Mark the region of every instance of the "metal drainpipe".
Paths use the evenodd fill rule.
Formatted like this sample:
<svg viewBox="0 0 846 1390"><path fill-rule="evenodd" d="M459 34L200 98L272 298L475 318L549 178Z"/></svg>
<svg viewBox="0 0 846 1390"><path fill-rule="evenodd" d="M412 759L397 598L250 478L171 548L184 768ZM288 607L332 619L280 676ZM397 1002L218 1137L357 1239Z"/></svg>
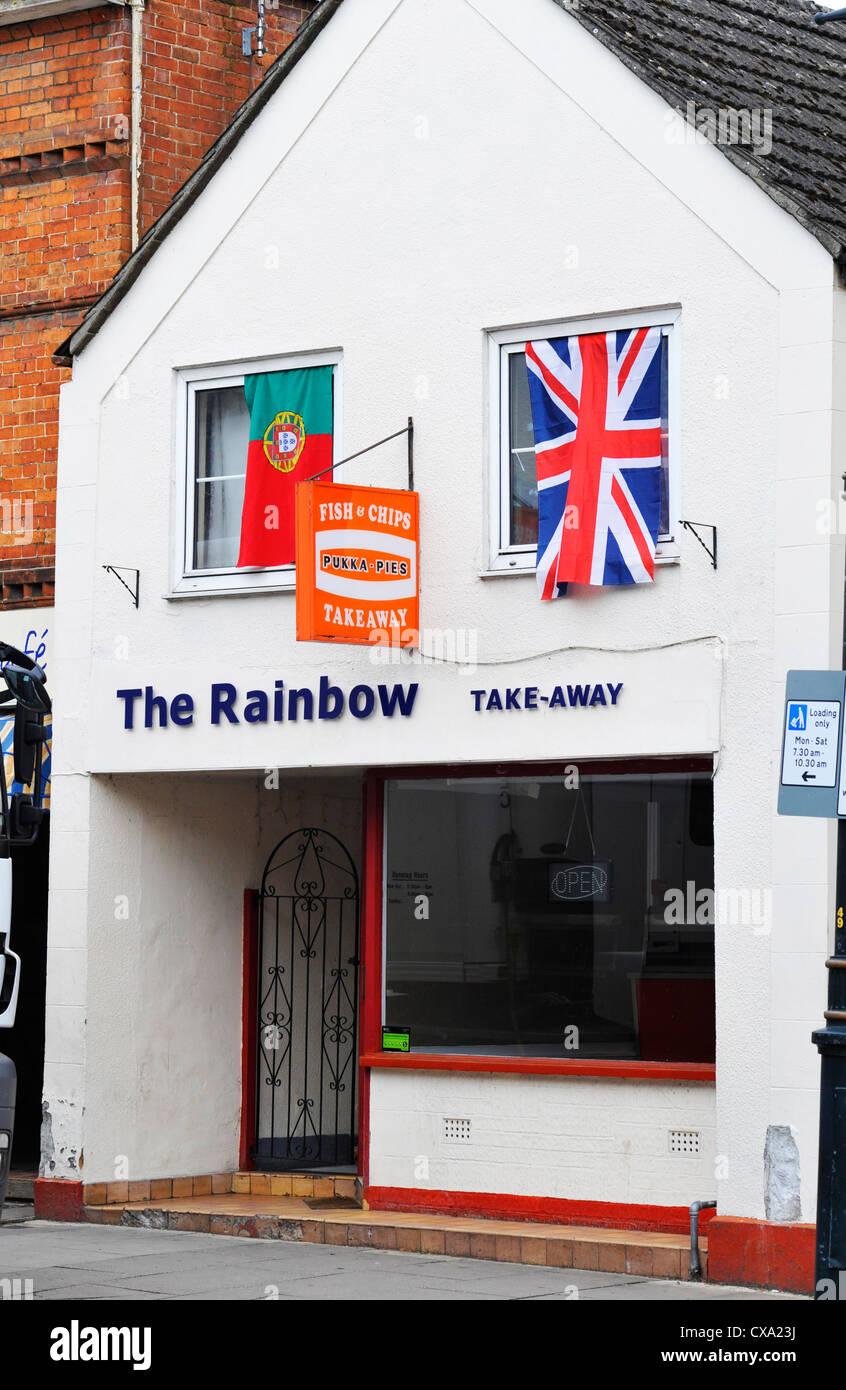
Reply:
<svg viewBox="0 0 846 1390"><path fill-rule="evenodd" d="M142 86L142 20L144 9L144 0L129 0L131 7L131 140L130 157L131 179L131 247L134 252L140 239L140 186L141 152Z"/></svg>
<svg viewBox="0 0 846 1390"><path fill-rule="evenodd" d="M690 1206L690 1248L691 1252L690 1265L690 1280L697 1280L701 1278L702 1271L699 1252L698 1233L698 1224L699 1212L705 1209L716 1208L717 1204L715 1200L693 1202Z"/></svg>

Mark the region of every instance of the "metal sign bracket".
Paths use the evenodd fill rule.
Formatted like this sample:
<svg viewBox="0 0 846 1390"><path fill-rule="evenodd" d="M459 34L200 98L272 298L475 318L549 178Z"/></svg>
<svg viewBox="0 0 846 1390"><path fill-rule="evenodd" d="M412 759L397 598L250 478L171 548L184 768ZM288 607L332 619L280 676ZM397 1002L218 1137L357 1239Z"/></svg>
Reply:
<svg viewBox="0 0 846 1390"><path fill-rule="evenodd" d="M113 574L130 594L133 599L135 608L138 609L139 605L140 579L140 570L124 567L118 567L108 564L102 566L104 570ZM135 575L134 587L132 587L121 577L121 573Z"/></svg>
<svg viewBox="0 0 846 1390"><path fill-rule="evenodd" d="M684 520L680 520L679 524L692 533L702 547L710 557L713 569L717 570L717 529L715 525ZM711 531L712 543L710 547L699 534L697 527Z"/></svg>

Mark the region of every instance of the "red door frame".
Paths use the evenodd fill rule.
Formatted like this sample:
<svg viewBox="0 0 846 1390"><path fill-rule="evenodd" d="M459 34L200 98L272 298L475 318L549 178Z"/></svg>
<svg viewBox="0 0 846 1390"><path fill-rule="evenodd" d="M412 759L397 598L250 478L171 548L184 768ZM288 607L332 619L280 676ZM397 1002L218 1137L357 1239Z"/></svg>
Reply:
<svg viewBox="0 0 846 1390"><path fill-rule="evenodd" d="M364 781L362 830L362 860L363 866L360 929L360 1010L359 1048L362 1059L381 1047L382 991L382 870L384 823L384 777L368 770ZM369 1185L370 1133L370 1067L362 1062L359 1068L359 1133L358 1168L365 1187Z"/></svg>
<svg viewBox="0 0 846 1390"><path fill-rule="evenodd" d="M369 1007L375 1007L378 1015L377 1040L381 1041L381 932L382 812L383 795L381 785L376 787L369 774L365 777L361 861L365 866L360 907L358 950L361 966L359 973L359 1048L362 1053L376 1046L368 1033L368 1047L364 1047L365 997ZM239 1170L250 1171L256 1167L249 1155L256 1142L257 1039L256 1021L258 1006L258 953L261 894L259 890L245 889L243 896L242 958L242 1013L241 1110L239 1150ZM359 1145L359 1173L366 1176L369 1129L369 1069L359 1064L358 1121ZM377 943L378 955L376 970L371 976L377 987L366 996L367 963L362 954L366 937ZM379 931L365 934L365 887L368 883L377 885L377 901L371 906Z"/></svg>
<svg viewBox="0 0 846 1390"><path fill-rule="evenodd" d="M250 1156L256 1140L257 1046L256 1022L258 1007L258 949L261 894L259 890L245 889L243 896L242 963L241 1111L239 1149L239 1171L252 1171L256 1167ZM367 1160L366 1136L369 1132L369 1069L359 1065L359 1098L358 1121L359 1143L359 1172L363 1173L362 1162ZM363 1021L366 970L362 962L359 985L360 995L359 1018ZM365 811L362 855L366 864L367 841L367 807ZM364 931L362 912L359 922L358 952L361 958ZM379 861L376 871L381 885L381 829L378 837ZM381 923L381 889L380 885L378 911ZM362 1051L362 1032L359 1033L359 1045ZM381 794L378 809L381 824ZM378 937L381 957L381 931Z"/></svg>
<svg viewBox="0 0 846 1390"><path fill-rule="evenodd" d="M254 1166L249 1154L255 1143L257 1069L257 1037L255 1024L258 1006L258 937L260 894L258 890L245 889L243 897L242 994L242 1083L239 1170L249 1172Z"/></svg>

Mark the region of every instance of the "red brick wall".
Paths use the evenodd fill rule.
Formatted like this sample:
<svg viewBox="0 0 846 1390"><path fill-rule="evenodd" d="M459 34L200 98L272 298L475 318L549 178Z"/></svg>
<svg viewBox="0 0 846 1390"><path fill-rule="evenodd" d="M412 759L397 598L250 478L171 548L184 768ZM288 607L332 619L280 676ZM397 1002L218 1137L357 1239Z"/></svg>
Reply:
<svg viewBox="0 0 846 1390"><path fill-rule="evenodd" d="M111 5L97 9L0 28L0 449L0 604L22 606L50 602L52 596L58 389L64 374L49 360L53 349L80 318L79 309L106 285L130 250L128 140L114 140L120 118L126 115L129 80L129 14Z"/></svg>
<svg viewBox="0 0 846 1390"><path fill-rule="evenodd" d="M238 107L260 80L263 64L242 54L242 30L256 26L257 5L236 5L213 0L194 6L179 0L150 0L144 40L144 145L146 157L141 180L141 222L143 231L160 215L175 192L227 124ZM314 2L266 7L265 47L268 60L279 56L314 6Z"/></svg>
<svg viewBox="0 0 846 1390"><path fill-rule="evenodd" d="M59 384L69 373L52 365L51 354L79 319L78 311L0 320L0 607L33 607L52 603L53 587L57 417Z"/></svg>
<svg viewBox="0 0 846 1390"><path fill-rule="evenodd" d="M52 601L59 386L70 374L51 363L52 352L78 322L85 307L105 288L131 250L130 116L131 112L131 10L110 5L0 28L0 607L45 605ZM265 64L241 55L242 29L256 25L256 9L210 0L148 0L143 15L141 233L155 220L262 75ZM314 3L268 6L266 44L269 62L285 48Z"/></svg>

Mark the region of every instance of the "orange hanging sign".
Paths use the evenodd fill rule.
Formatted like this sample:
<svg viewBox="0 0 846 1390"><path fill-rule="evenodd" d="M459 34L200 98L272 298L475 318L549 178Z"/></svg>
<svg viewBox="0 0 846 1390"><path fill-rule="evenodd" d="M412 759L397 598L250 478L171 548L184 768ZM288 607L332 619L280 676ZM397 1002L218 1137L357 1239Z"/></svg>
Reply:
<svg viewBox="0 0 846 1390"><path fill-rule="evenodd" d="M296 485L296 631L298 640L338 641L366 645L378 642L407 647L419 645L419 498L416 492L307 480Z"/></svg>

